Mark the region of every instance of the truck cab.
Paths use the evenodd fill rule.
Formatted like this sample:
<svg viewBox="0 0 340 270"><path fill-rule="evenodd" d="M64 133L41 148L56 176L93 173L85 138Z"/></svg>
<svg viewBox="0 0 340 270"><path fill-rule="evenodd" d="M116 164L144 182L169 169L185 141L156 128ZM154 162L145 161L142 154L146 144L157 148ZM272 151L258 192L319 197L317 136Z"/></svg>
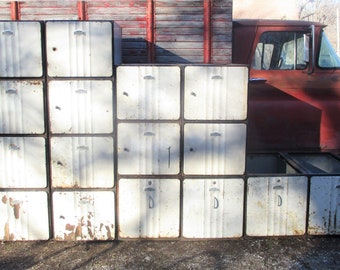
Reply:
<svg viewBox="0 0 340 270"><path fill-rule="evenodd" d="M323 30L325 26L320 23L301 21L267 20L234 20L233 25L233 50L232 63L237 64L245 64L249 66L249 87L248 128L247 144L249 152L294 151L324 151L339 152L340 146L340 60Z"/></svg>

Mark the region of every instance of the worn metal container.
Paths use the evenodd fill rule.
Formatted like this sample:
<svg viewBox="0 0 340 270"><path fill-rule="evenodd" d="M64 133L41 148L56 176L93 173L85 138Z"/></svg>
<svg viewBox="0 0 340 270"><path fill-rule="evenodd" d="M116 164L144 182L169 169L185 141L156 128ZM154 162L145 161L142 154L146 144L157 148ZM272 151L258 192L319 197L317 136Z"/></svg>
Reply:
<svg viewBox="0 0 340 270"><path fill-rule="evenodd" d="M44 110L43 89L43 85L41 81L35 80L20 81L14 80L7 80L5 81L0 81L0 133L7 134L11 133L14 134L40 134L44 133Z"/></svg>
<svg viewBox="0 0 340 270"><path fill-rule="evenodd" d="M151 119L155 120L160 119L170 119L172 120L179 119L180 115L180 68L176 66L121 66L117 68L117 114L119 119L138 119L142 120L147 119Z"/></svg>
<svg viewBox="0 0 340 270"><path fill-rule="evenodd" d="M239 175L244 173L245 169L246 135L246 125L244 124L233 123L227 124L215 124L196 123L192 124L184 124L184 173L187 174L216 175L235 174Z"/></svg>
<svg viewBox="0 0 340 270"><path fill-rule="evenodd" d="M48 71L48 75L54 77L109 77L113 75L113 61L114 57L113 52L113 23L109 21L46 21L46 44Z"/></svg>
<svg viewBox="0 0 340 270"><path fill-rule="evenodd" d="M247 118L248 78L248 69L245 67L230 66L226 67L220 66L187 66L185 69L185 97L184 116L186 119L199 120L244 120Z"/></svg>
<svg viewBox="0 0 340 270"><path fill-rule="evenodd" d="M0 24L0 54L1 58L0 65L0 77L38 77L42 76L42 52L41 29L40 22L3 21Z"/></svg>
<svg viewBox="0 0 340 270"><path fill-rule="evenodd" d="M71 188L80 187L84 188L101 187L113 187L114 183L114 168L113 145L113 141L112 137L51 137L51 165L52 183L53 187L67 187Z"/></svg>
<svg viewBox="0 0 340 270"><path fill-rule="evenodd" d="M244 193L244 180L241 178L232 178L228 179L185 179L183 185L183 236L189 238L216 238L239 237L243 236L243 215Z"/></svg>
<svg viewBox="0 0 340 270"><path fill-rule="evenodd" d="M54 238L57 240L111 240L115 238L115 196L114 192L108 191L55 191L53 194L53 210L54 232Z"/></svg>
<svg viewBox="0 0 340 270"><path fill-rule="evenodd" d="M0 204L0 239L3 241L36 240L47 240L49 237L49 227L47 195L45 192L39 191L29 191L21 192L0 192L1 201Z"/></svg>
<svg viewBox="0 0 340 270"><path fill-rule="evenodd" d="M72 81L49 81L49 107L51 131L54 133L67 133L71 134L76 133L84 133L88 134L99 133L109 133L113 132L113 103L112 82L104 80L76 80Z"/></svg>
<svg viewBox="0 0 340 270"><path fill-rule="evenodd" d="M307 177L302 175L284 160L281 156L274 154L260 155L248 155L247 160L247 172L248 176L247 183L246 224L246 234L250 236L272 236L295 235L301 235L305 233L306 227L307 203L307 197L308 181Z"/></svg>
<svg viewBox="0 0 340 270"><path fill-rule="evenodd" d="M41 188L46 187L46 160L45 139L40 137L0 137L0 187L5 188Z"/></svg>
<svg viewBox="0 0 340 270"><path fill-rule="evenodd" d="M119 237L124 238L173 238L179 236L180 212L180 181L177 179L119 179Z"/></svg>
<svg viewBox="0 0 340 270"><path fill-rule="evenodd" d="M179 173L179 156L180 134L180 128L179 124L167 123L120 123L118 127L118 172L121 174L137 174L141 175L150 174L175 174Z"/></svg>

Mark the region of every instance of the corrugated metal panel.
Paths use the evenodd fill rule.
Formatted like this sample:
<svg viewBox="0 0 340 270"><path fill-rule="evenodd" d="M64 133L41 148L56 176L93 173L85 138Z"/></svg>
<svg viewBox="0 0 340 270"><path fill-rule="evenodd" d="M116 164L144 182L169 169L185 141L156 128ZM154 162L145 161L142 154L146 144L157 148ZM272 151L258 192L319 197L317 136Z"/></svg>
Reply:
<svg viewBox="0 0 340 270"><path fill-rule="evenodd" d="M248 78L248 69L245 67L217 67L195 66L185 67L185 102L184 115L186 119L203 120L245 120L247 116L247 100Z"/></svg>
<svg viewBox="0 0 340 270"><path fill-rule="evenodd" d="M0 108L1 112L0 117L0 133L13 133L20 134L24 133L28 134L39 133L43 133L45 129L44 127L43 86L41 81L0 81Z"/></svg>
<svg viewBox="0 0 340 270"><path fill-rule="evenodd" d="M179 232L180 184L179 180L175 179L120 179L119 184L119 236L123 238L138 238L179 237Z"/></svg>
<svg viewBox="0 0 340 270"><path fill-rule="evenodd" d="M315 176L311 178L310 196L309 215L308 233L313 235L340 234L340 176Z"/></svg>
<svg viewBox="0 0 340 270"><path fill-rule="evenodd" d="M113 139L110 137L53 137L51 140L51 157L52 179L52 185L55 187L112 187L114 184L113 165L114 161L113 156Z"/></svg>
<svg viewBox="0 0 340 270"><path fill-rule="evenodd" d="M5 241L28 240L46 240L49 238L49 234L48 211L47 196L45 192L33 191L35 192L0 192L1 201L0 204L0 239Z"/></svg>
<svg viewBox="0 0 340 270"><path fill-rule="evenodd" d="M48 69L48 76L64 77L83 76L89 76L93 77L100 76L105 77L113 75L113 55L112 36L113 26L111 22L81 21L48 21L46 24L46 42Z"/></svg>
<svg viewBox="0 0 340 270"><path fill-rule="evenodd" d="M225 174L243 174L245 170L245 160L246 128L246 124L185 124L184 129L184 174L210 174L214 175Z"/></svg>
<svg viewBox="0 0 340 270"><path fill-rule="evenodd" d="M121 174L177 174L179 171L179 155L180 133L180 127L178 124L162 123L120 123L118 126L118 172Z"/></svg>
<svg viewBox="0 0 340 270"><path fill-rule="evenodd" d="M54 133L109 133L113 132L113 115L112 82L110 81L77 80L73 81L49 81L49 104L51 131Z"/></svg>
<svg viewBox="0 0 340 270"><path fill-rule="evenodd" d="M22 188L41 188L46 186L46 176L45 141L43 138L33 137L0 137L0 187L11 188L9 187Z"/></svg>
<svg viewBox="0 0 340 270"><path fill-rule="evenodd" d="M0 64L0 77L38 77L42 76L42 54L41 31L41 27L39 22L22 22L4 21L0 23L0 55L1 59Z"/></svg>
<svg viewBox="0 0 340 270"><path fill-rule="evenodd" d="M246 216L247 220L246 231L247 235L252 236L265 236L300 235L305 234L306 223L307 189L307 177L301 176L286 176L282 177L274 176L266 177L251 177L248 179L247 202L247 212Z"/></svg>
<svg viewBox="0 0 340 270"><path fill-rule="evenodd" d="M117 68L117 108L118 118L123 119L178 119L180 115L180 68L175 66L170 67L164 66L121 66Z"/></svg>
<svg viewBox="0 0 340 270"><path fill-rule="evenodd" d="M63 192L55 191L53 194L53 206L54 228L54 238L57 240L111 240L115 238L115 197L113 192L107 191L88 191L84 192L74 191Z"/></svg>
<svg viewBox="0 0 340 270"><path fill-rule="evenodd" d="M243 230L243 209L244 183L243 179L237 178L235 179L188 179L184 180L183 189L183 236L190 238L214 238L237 237L242 236Z"/></svg>

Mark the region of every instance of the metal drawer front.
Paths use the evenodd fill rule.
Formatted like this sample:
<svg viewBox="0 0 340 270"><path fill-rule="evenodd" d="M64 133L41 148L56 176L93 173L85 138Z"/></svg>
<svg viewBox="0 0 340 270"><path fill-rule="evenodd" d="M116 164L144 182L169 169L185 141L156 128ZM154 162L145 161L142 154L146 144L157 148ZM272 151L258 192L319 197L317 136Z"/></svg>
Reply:
<svg viewBox="0 0 340 270"><path fill-rule="evenodd" d="M210 174L214 175L233 174L243 174L245 169L245 154L246 132L246 124L186 124L184 127L184 174Z"/></svg>
<svg viewBox="0 0 340 270"><path fill-rule="evenodd" d="M121 174L177 174L179 171L179 156L180 128L178 124L156 123L143 123L139 124L131 123L122 123L118 125L118 172Z"/></svg>
<svg viewBox="0 0 340 270"><path fill-rule="evenodd" d="M113 161L113 139L110 137L53 137L51 140L51 151L52 185L55 187L110 187L114 186Z"/></svg>
<svg viewBox="0 0 340 270"><path fill-rule="evenodd" d="M185 100L184 115L186 119L203 120L245 120L247 116L247 100L248 78L248 69L245 67L217 67L195 66L185 67Z"/></svg>
<svg viewBox="0 0 340 270"><path fill-rule="evenodd" d="M180 114L180 68L175 66L171 67L163 66L136 66L122 67L117 67L117 111L119 119L178 119Z"/></svg>
<svg viewBox="0 0 340 270"><path fill-rule="evenodd" d="M4 21L0 23L0 55L1 59L0 64L0 77L38 77L42 76L42 56L41 29L40 22L16 22Z"/></svg>
<svg viewBox="0 0 340 270"><path fill-rule="evenodd" d="M120 179L119 184L119 236L123 238L140 238L179 237L179 216L180 184L179 180L175 179Z"/></svg>
<svg viewBox="0 0 340 270"><path fill-rule="evenodd" d="M115 197L113 192L105 191L92 191L80 192L76 191L58 192L57 191L53 193L53 206L54 228L54 238L57 240L111 240L115 238Z"/></svg>
<svg viewBox="0 0 340 270"><path fill-rule="evenodd" d="M41 188L46 187L46 162L45 141L43 138L33 137L0 137L0 187L9 188Z"/></svg>
<svg viewBox="0 0 340 270"><path fill-rule="evenodd" d="M48 68L48 75L54 77L71 77L80 76L93 77L100 76L105 77L112 76L113 70L112 37L113 26L111 22L97 22L93 21L89 22L79 21L48 21L46 24L46 44Z"/></svg>
<svg viewBox="0 0 340 270"><path fill-rule="evenodd" d="M51 131L54 133L110 133L113 131L113 113L112 90L112 81L94 81L86 80L84 81L51 81L49 84L49 104Z"/></svg>
<svg viewBox="0 0 340 270"><path fill-rule="evenodd" d="M214 238L241 237L243 232L243 208L244 180L235 178L237 179L188 179L184 180L183 201L183 236L190 238Z"/></svg>
<svg viewBox="0 0 340 270"><path fill-rule="evenodd" d="M0 192L1 201L0 204L0 239L5 241L30 240L47 240L49 237L49 230L48 213L47 196L45 192L36 192L38 191L31 192L25 191L27 192Z"/></svg>

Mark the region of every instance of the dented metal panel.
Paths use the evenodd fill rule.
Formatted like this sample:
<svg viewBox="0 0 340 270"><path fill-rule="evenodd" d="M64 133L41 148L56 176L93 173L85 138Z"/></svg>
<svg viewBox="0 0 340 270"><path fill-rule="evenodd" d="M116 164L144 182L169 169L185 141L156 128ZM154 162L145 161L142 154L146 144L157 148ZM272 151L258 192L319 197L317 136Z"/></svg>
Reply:
<svg viewBox="0 0 340 270"><path fill-rule="evenodd" d="M157 238L178 237L179 233L180 215L179 216L180 202L180 181L177 179L120 179L119 184L119 236L123 238Z"/></svg>
<svg viewBox="0 0 340 270"><path fill-rule="evenodd" d="M57 240L111 240L115 238L115 196L113 192L109 191L55 191L53 194L53 204L54 238Z"/></svg>
<svg viewBox="0 0 340 270"><path fill-rule="evenodd" d="M0 77L38 77L42 76L42 54L41 31L41 27L39 22L25 22L3 21L0 24Z"/></svg>
<svg viewBox="0 0 340 270"><path fill-rule="evenodd" d="M310 197L309 214L308 233L314 235L329 235L340 234L340 176L311 176Z"/></svg>
<svg viewBox="0 0 340 270"><path fill-rule="evenodd" d="M183 236L189 238L214 238L241 237L243 233L243 208L244 186L244 180L239 177L234 179L185 179L183 185Z"/></svg>
<svg viewBox="0 0 340 270"><path fill-rule="evenodd" d="M113 109L112 86L112 81L77 80L72 81L49 81L49 101L50 123L52 133L87 133L109 133L113 132Z"/></svg>
<svg viewBox="0 0 340 270"><path fill-rule="evenodd" d="M246 124L203 124L184 124L184 174L210 174L214 175L233 174L243 174L245 170Z"/></svg>
<svg viewBox="0 0 340 270"><path fill-rule="evenodd" d="M180 115L180 68L175 66L121 66L117 68L117 113L119 119L179 119Z"/></svg>
<svg viewBox="0 0 340 270"><path fill-rule="evenodd" d="M186 119L201 120L245 120L247 116L247 106L248 70L246 67L228 66L230 67L214 66L187 66L185 69L185 99L184 116Z"/></svg>
<svg viewBox="0 0 340 270"><path fill-rule="evenodd" d="M269 176L267 177L251 177L248 179L247 194L246 233L250 236L271 236L294 235L301 235L305 233L306 225L307 188L307 177L303 176L285 176L281 177L275 176Z"/></svg>
<svg viewBox="0 0 340 270"><path fill-rule="evenodd" d="M112 76L113 72L113 54L112 35L113 27L112 22L106 21L97 22L95 21L48 21L46 24L46 47L47 53L48 75L54 77L70 77L79 76L94 77L98 76L105 77Z"/></svg>
<svg viewBox="0 0 340 270"><path fill-rule="evenodd" d="M120 123L118 126L118 173L123 174L175 174L179 173L179 157L180 135L180 127L178 124L168 123Z"/></svg>
<svg viewBox="0 0 340 270"><path fill-rule="evenodd" d="M9 188L41 188L46 187L46 159L45 142L44 138L34 137L0 137L0 187Z"/></svg>
<svg viewBox="0 0 340 270"><path fill-rule="evenodd" d="M4 241L33 240L47 240L49 237L49 233L48 210L47 195L45 192L35 191L29 192L28 190L24 192L0 192L1 201L0 204L0 239Z"/></svg>
<svg viewBox="0 0 340 270"><path fill-rule="evenodd" d="M44 132L44 113L43 86L41 81L16 81L0 81L0 133L9 134L7 133L18 134L35 134Z"/></svg>
<svg viewBox="0 0 340 270"><path fill-rule="evenodd" d="M57 187L112 187L114 184L114 174L113 141L112 137L51 137L51 162L52 186Z"/></svg>

